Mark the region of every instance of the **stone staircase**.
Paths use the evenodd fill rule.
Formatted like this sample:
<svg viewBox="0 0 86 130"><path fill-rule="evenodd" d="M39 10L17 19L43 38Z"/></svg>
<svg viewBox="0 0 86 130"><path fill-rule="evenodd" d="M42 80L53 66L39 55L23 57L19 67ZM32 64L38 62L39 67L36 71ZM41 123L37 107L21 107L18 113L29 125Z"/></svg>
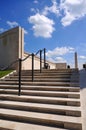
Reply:
<svg viewBox="0 0 86 130"><path fill-rule="evenodd" d="M29 70L22 70L22 80L21 84L22 84L21 96L18 96L18 75L16 71L12 74L11 74L3 79L0 80L0 130L25 130L23 129L30 130L78 130L82 130L81 111L80 96L79 77L78 70L72 69L63 69L61 70L43 70L40 74L39 70L35 70L34 77L34 82L31 81L31 71Z"/></svg>

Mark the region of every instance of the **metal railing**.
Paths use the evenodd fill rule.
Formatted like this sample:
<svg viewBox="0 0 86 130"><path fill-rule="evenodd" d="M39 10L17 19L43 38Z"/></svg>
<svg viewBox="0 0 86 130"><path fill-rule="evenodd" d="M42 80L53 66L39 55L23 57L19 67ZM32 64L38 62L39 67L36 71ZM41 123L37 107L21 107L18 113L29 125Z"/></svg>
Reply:
<svg viewBox="0 0 86 130"><path fill-rule="evenodd" d="M19 90L18 88L18 94L20 97L21 93L21 74L22 66L22 62L29 58L31 55L32 59L32 83L34 80L34 59L36 58L34 58L38 53L40 56L40 74L42 71L42 52L44 52L44 67L45 69L46 60L46 56L45 52L46 54L46 49L44 48L43 50L39 50L38 52L34 54L35 53L30 54L26 57L23 59L20 58L12 62L12 63L5 67L1 69L0 70L3 70L1 71L9 69L11 66L18 62L18 66L19 64L18 69L18 79L19 83L18 81L19 88L18 86Z"/></svg>
<svg viewBox="0 0 86 130"><path fill-rule="evenodd" d="M44 52L44 67L45 69L46 60L45 56L46 58L45 52L46 54L45 50L47 50L45 48L41 50L36 51L38 52L34 54L33 52L32 55L32 83L34 80L34 58L38 53L40 57L40 74L42 71L42 52Z"/></svg>

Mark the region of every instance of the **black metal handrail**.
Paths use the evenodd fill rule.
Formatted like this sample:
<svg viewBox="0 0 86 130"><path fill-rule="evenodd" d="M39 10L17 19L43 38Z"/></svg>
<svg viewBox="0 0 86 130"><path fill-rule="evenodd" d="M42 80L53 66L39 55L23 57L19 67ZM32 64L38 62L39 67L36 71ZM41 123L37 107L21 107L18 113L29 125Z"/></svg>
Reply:
<svg viewBox="0 0 86 130"><path fill-rule="evenodd" d="M31 54L28 55L28 56L23 59L19 58L19 89L18 94L20 97L21 93L21 74L22 66L22 62L29 58L29 57L33 55Z"/></svg>
<svg viewBox="0 0 86 130"><path fill-rule="evenodd" d="M28 56L21 60L24 61L29 58L32 54L28 54Z"/></svg>
<svg viewBox="0 0 86 130"><path fill-rule="evenodd" d="M42 67L41 66L42 62L41 62L42 50L38 50L35 54L33 52L32 55L32 83L34 80L34 58L39 52L40 54L40 74L41 72Z"/></svg>
<svg viewBox="0 0 86 130"><path fill-rule="evenodd" d="M19 59L18 59L14 61L5 67L1 68L0 70L3 71L8 69L13 65L19 61Z"/></svg>
<svg viewBox="0 0 86 130"><path fill-rule="evenodd" d="M44 67L45 69L46 59L46 48L44 48Z"/></svg>
<svg viewBox="0 0 86 130"><path fill-rule="evenodd" d="M34 80L34 58L38 53L40 56L40 74L42 71L42 62L43 64L42 59L42 52L44 52L44 69L45 67L46 61L45 52L46 54L46 49L45 48L41 50L39 50L35 53L36 54L32 53L32 83Z"/></svg>
<svg viewBox="0 0 86 130"><path fill-rule="evenodd" d="M23 59L20 58L14 61L7 66L1 69L0 70L2 70L3 71L8 69L13 65L18 62L19 64L19 68L18 66L19 72L18 71L19 75L19 83L18 86L19 84L18 94L20 97L21 93L21 74L22 66L22 62L29 58L31 55L32 57L32 83L34 80L34 58L39 52L40 54L40 74L42 71L42 53L44 50L44 67L46 62L45 53L45 48L42 50L37 51L37 53L33 54L35 53L30 54L26 57Z"/></svg>
<svg viewBox="0 0 86 130"><path fill-rule="evenodd" d="M37 55L40 51L39 49L34 55Z"/></svg>
<svg viewBox="0 0 86 130"><path fill-rule="evenodd" d="M18 95L20 95L21 89L21 61L23 60L20 59L18 59L14 61L5 67L1 69L0 70L3 71L8 69L13 65L18 62L19 62L19 88Z"/></svg>

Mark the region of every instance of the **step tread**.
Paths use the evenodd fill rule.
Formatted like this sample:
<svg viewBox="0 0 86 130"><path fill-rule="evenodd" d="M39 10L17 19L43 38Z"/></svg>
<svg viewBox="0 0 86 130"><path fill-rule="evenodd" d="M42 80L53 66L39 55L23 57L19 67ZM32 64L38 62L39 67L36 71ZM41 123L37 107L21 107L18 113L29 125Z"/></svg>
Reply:
<svg viewBox="0 0 86 130"><path fill-rule="evenodd" d="M77 83L73 82L40 82L42 81L38 82L33 82L35 81L31 82L20 82L24 84L25 84L29 83L27 84L48 84L55 85L53 84L58 85L60 84L61 85L79 85L79 83L75 82ZM6 81L2 80L4 81L0 81L0 83L3 83L1 84L6 83L7 84L8 83L12 83L10 84L15 83L20 83L17 81Z"/></svg>
<svg viewBox="0 0 86 130"><path fill-rule="evenodd" d="M59 91L63 92L61 91L66 92L79 92L80 94L80 87L68 87L62 86L64 87L60 86L61 87L57 86L59 87L55 86L33 86L35 85L31 86L32 85L24 86L22 84L21 89L22 90L29 90L42 91L47 91L45 92L50 91L57 92L55 91L61 92ZM11 89L15 90L13 89L18 90L19 86L18 88L18 85L0 85L0 89L9 89L13 90Z"/></svg>
<svg viewBox="0 0 86 130"><path fill-rule="evenodd" d="M50 120L62 122L67 122L68 123L69 122L78 124L81 123L81 117L76 118L78 117L66 116L60 115L48 114L33 112L29 112L16 110L2 109L0 107L0 115L4 114L11 115L18 117L18 116L21 117L25 117L39 119L46 120Z"/></svg>
<svg viewBox="0 0 86 130"><path fill-rule="evenodd" d="M61 110L59 109L64 110L77 111L81 111L81 107L68 106L58 105L42 104L36 103L28 103L22 102L24 103L20 102L15 101L17 102L13 101L1 101L0 104L13 105L18 105L27 107L28 106L33 107L46 108L53 109L57 109Z"/></svg>
<svg viewBox="0 0 86 130"><path fill-rule="evenodd" d="M47 76L49 75L46 76L45 74L45 76L41 75L37 76L39 75L35 75L35 78L42 77L46 78L47 77L48 78L53 76L51 75ZM59 75L54 76L58 78L58 77L61 78L59 77L63 78L61 77L67 78L71 78L67 75L61 76ZM18 78L20 76L17 75L13 75L15 76L11 75L8 77L13 78ZM28 75L24 76L21 77L23 78L32 78L32 76ZM74 77L79 77L77 76L76 76ZM7 76L6 78L8 78Z"/></svg>
<svg viewBox="0 0 86 130"><path fill-rule="evenodd" d="M28 124L30 123L26 124L28 123L22 123L13 121L3 120L0 119L0 128L4 129L15 130L69 130L67 129L63 129L46 126L44 126L33 124Z"/></svg>
<svg viewBox="0 0 86 130"><path fill-rule="evenodd" d="M68 87L62 86L38 86L32 85L34 86L27 85L29 86L25 85L21 85L21 87L25 87L30 88L28 87L35 88L33 87L40 88L59 88L72 89L80 89L80 87L76 87L72 86L74 87L70 86L66 86ZM4 86L8 87L6 86L10 87L10 86L14 87L18 87L18 85L5 85L7 84L3 85L4 84L1 85L0 83L0 87L4 87Z"/></svg>
<svg viewBox="0 0 86 130"><path fill-rule="evenodd" d="M49 94L47 93L51 94L49 93L54 94L70 94L79 95L81 93L79 92L69 92L57 91L52 92L54 91L43 91L31 90L21 90L21 92L32 93L30 92L35 93L45 93ZM12 89L0 89L0 91L9 91L12 92L10 91L18 92L18 90Z"/></svg>
<svg viewBox="0 0 86 130"><path fill-rule="evenodd" d="M40 76L37 78L38 77L34 77L34 79L38 79L45 80L49 79L49 80L53 77L51 75L50 79L49 77L45 77L44 75L44 78ZM59 78L54 77L52 80L70 80L70 77L66 78L65 77ZM12 80L16 80L20 77L14 77L16 76L12 77L8 76L10 77L5 78L5 80L10 80L8 79ZM22 77L21 78L21 79L28 80L32 78L33 77L28 78L30 77L24 77L26 78Z"/></svg>
<svg viewBox="0 0 86 130"><path fill-rule="evenodd" d="M46 82L46 81L50 82L48 81L53 82L71 82L71 79L57 79L53 78L55 79L47 78L45 79L41 78L37 78L39 79L34 78L34 81L38 81L39 83L39 81ZM18 79L12 79L8 78L10 79L4 79L4 81L18 81ZM26 82L30 81L30 83L32 79L21 79L22 82ZM76 79L72 79L73 81L77 81L75 82L79 81Z"/></svg>
<svg viewBox="0 0 86 130"><path fill-rule="evenodd" d="M72 98L74 99L70 98L64 98L58 97L60 98L56 97L48 97L34 96L30 96L20 95L22 96L14 95L10 94L9 96L9 94L5 95L6 94L1 94L0 97L8 97L12 98L10 97L15 98L28 99L37 99L41 100L39 99L48 100L52 100L61 101L59 100L64 101L79 101L80 103L80 99L76 99Z"/></svg>

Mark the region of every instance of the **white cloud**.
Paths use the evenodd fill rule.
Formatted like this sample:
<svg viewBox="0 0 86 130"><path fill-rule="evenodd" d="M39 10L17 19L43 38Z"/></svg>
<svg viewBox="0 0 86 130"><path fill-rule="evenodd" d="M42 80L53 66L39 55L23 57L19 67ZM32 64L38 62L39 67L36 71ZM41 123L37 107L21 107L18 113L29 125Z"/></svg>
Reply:
<svg viewBox="0 0 86 130"><path fill-rule="evenodd" d="M33 25L32 30L33 28L34 34L37 38L38 37L40 36L41 37L48 38L52 37L52 34L55 29L53 26L54 25L54 21L45 16L38 13L34 15L29 17L28 19L29 23L32 23Z"/></svg>
<svg viewBox="0 0 86 130"><path fill-rule="evenodd" d="M55 63L63 63L66 62L64 63L68 62L62 57L57 56L59 57L52 57L54 56L50 57L47 57L47 60Z"/></svg>
<svg viewBox="0 0 86 130"><path fill-rule="evenodd" d="M38 0L34 0L34 3L37 4L38 4Z"/></svg>
<svg viewBox="0 0 86 130"><path fill-rule="evenodd" d="M48 57L47 60L54 63L56 62L54 58L52 57Z"/></svg>
<svg viewBox="0 0 86 130"><path fill-rule="evenodd" d="M56 47L56 48L52 50L48 50L46 54L48 60L52 62L59 63L68 63L66 62L70 63L69 62L71 63L71 60L69 61L68 57L67 60L63 57L66 55L69 55L70 53L74 53L74 48L70 47L63 46L65 47Z"/></svg>
<svg viewBox="0 0 86 130"><path fill-rule="evenodd" d="M70 47L57 47L51 51L50 49L46 54L47 54L47 57L51 57L55 56L55 57L67 54L68 53L73 53L74 52L74 48Z"/></svg>
<svg viewBox="0 0 86 130"><path fill-rule="evenodd" d="M55 63L63 63L66 62L64 63L68 62L62 57L47 57L47 60L52 62Z"/></svg>
<svg viewBox="0 0 86 130"><path fill-rule="evenodd" d="M63 26L67 26L71 24L72 22L81 18L86 15L86 0L61 0L60 5L60 10L63 10L64 12L64 16L61 20Z"/></svg>
<svg viewBox="0 0 86 130"><path fill-rule="evenodd" d="M4 28L0 28L0 33L4 32L6 30Z"/></svg>
<svg viewBox="0 0 86 130"><path fill-rule="evenodd" d="M86 60L86 56L82 56L84 55L78 57L81 59Z"/></svg>
<svg viewBox="0 0 86 130"><path fill-rule="evenodd" d="M57 15L58 17L59 13L59 8L57 3L56 0L52 0L52 6L49 7L47 6L46 5L42 13L44 15L48 15L49 13L53 13Z"/></svg>
<svg viewBox="0 0 86 130"><path fill-rule="evenodd" d="M51 0L49 1L53 3L52 4L51 6L47 6L47 5L42 9L40 10L32 8L31 7L31 11L37 13L35 12L40 12L40 14L46 16L51 14L52 13L59 17L60 15L61 17L61 22L63 26L67 26L73 24L71 23L77 20L78 20L86 15L86 0L60 0L59 4L57 0ZM38 3L38 0L34 0L34 3Z"/></svg>
<svg viewBox="0 0 86 130"><path fill-rule="evenodd" d="M28 31L24 29L24 34L28 34Z"/></svg>
<svg viewBox="0 0 86 130"><path fill-rule="evenodd" d="M32 10L30 11L36 13L36 10L33 8L29 9Z"/></svg>
<svg viewBox="0 0 86 130"><path fill-rule="evenodd" d="M16 21L10 22L12 21L7 21L7 24L12 28L19 25Z"/></svg>
<svg viewBox="0 0 86 130"><path fill-rule="evenodd" d="M57 63L63 63L66 62L64 63L68 62L62 57L56 57L55 59Z"/></svg>

